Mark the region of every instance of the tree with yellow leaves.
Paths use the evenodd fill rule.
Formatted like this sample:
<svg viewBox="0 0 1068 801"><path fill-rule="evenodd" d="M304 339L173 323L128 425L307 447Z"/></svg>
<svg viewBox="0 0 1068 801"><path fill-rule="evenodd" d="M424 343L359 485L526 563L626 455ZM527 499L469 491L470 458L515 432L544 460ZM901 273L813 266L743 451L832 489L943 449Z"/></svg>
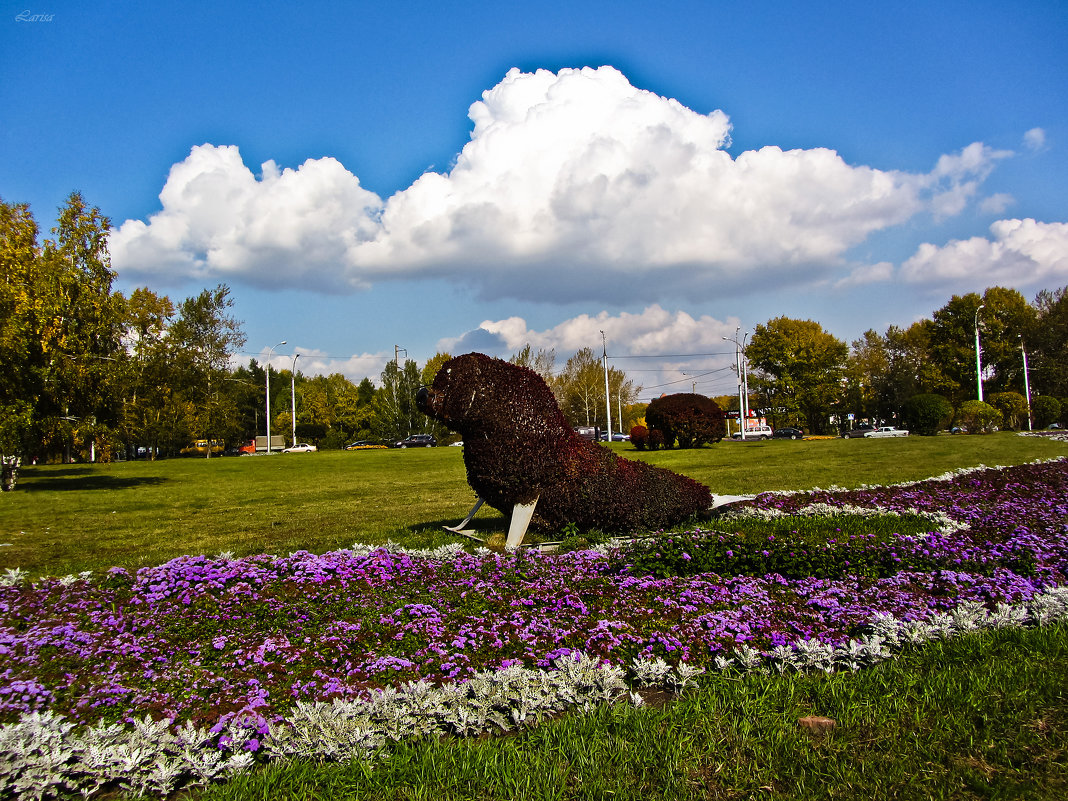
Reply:
<svg viewBox="0 0 1068 801"><path fill-rule="evenodd" d="M62 451L68 458L75 434L92 446L116 416L110 389L121 361L122 295L111 290L114 277L106 244L111 223L97 208L88 208L79 193L72 193L60 211L52 238L39 245L37 225L27 204L0 203L0 361L6 366L0 377L0 451L3 461L3 489L13 489L22 459L28 455L43 456L51 450Z"/></svg>

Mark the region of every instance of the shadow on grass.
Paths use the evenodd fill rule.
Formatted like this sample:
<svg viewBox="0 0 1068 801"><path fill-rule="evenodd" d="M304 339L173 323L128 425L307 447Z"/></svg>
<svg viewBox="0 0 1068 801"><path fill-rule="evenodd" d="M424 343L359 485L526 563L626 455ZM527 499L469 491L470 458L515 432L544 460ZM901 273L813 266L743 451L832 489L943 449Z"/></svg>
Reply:
<svg viewBox="0 0 1068 801"><path fill-rule="evenodd" d="M464 534L470 534L482 539L499 532L507 532L508 526L508 520L501 517L488 517L484 519L476 518L469 522L464 529ZM462 520L464 516L460 515L453 518L427 521L405 527L405 529L414 535L440 532L443 535L457 534L446 527L457 526Z"/></svg>
<svg viewBox="0 0 1068 801"><path fill-rule="evenodd" d="M25 482L19 481L18 492L86 491L108 489L131 489L143 486L160 485L168 480L158 476L124 477L94 474L84 475L89 471L76 469L63 474L34 477L28 477Z"/></svg>

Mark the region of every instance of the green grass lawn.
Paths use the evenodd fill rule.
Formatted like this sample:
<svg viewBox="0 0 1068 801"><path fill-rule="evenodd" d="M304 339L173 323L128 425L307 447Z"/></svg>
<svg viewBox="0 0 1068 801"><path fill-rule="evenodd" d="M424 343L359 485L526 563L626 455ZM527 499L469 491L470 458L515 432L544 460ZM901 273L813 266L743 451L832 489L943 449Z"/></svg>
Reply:
<svg viewBox="0 0 1068 801"><path fill-rule="evenodd" d="M82 571L158 564L179 555L231 551L240 556L260 552L283 553L304 549L320 553L360 542L379 543L392 539L410 547L424 547L456 539L441 527L460 521L476 498L466 481L461 448L440 448L303 454L86 465L31 466L22 471L17 490L0 497L0 569L19 567L35 575L63 575ZM926 478L962 466L1010 464L1068 455L1068 444L1005 433L987 436L722 443L698 449L639 453L627 444L612 445L619 454L664 466L708 484L716 494L742 494L770 490L889 483ZM503 530L507 522L495 511L483 508L473 527L486 532Z"/></svg>

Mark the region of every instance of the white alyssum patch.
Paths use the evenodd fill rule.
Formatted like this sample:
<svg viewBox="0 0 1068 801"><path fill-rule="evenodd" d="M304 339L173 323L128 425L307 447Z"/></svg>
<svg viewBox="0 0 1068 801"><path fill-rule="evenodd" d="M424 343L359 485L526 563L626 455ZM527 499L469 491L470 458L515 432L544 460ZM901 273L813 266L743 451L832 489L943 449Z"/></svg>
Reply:
<svg viewBox="0 0 1068 801"><path fill-rule="evenodd" d="M834 517L841 516L870 517L900 517L911 515L930 521L934 529L946 535L968 528L967 525L942 512L916 509L892 510L881 507L862 507L849 504L838 506L821 502L816 502L792 512L787 512L777 509L747 508L733 509L723 514L721 519L752 519L771 520L789 516L812 517Z"/></svg>
<svg viewBox="0 0 1068 801"><path fill-rule="evenodd" d="M1018 432L1018 436L1031 437L1038 437L1054 441L1063 442L1068 442L1068 431L1062 431L1040 432Z"/></svg>
<svg viewBox="0 0 1068 801"><path fill-rule="evenodd" d="M622 701L636 704L621 666L605 665L585 654L557 658L552 670L529 669L518 666L478 673L467 681L440 686L420 681L374 691L367 699L326 702L297 702L284 721L271 724L260 745L263 756L272 760L307 759L338 762L373 758L393 740L444 735L473 736L489 731L505 732L535 725L548 717L570 710L588 712L601 705ZM81 731L63 717L50 711L27 714L17 723L0 726L0 797L10 794L26 799L41 799L78 793L86 797L110 785L138 795L166 795L177 789L223 780L251 769L257 760L247 747L259 736L246 720L232 719L219 735L188 723L175 728L173 720L154 721L147 717L129 726L102 723ZM660 660L636 660L631 671L673 692L692 686L701 669L684 663L672 668Z"/></svg>
<svg viewBox="0 0 1068 801"><path fill-rule="evenodd" d="M354 555L359 558L366 558L376 552L384 552L395 555L403 555L412 558L420 558L440 562L450 561L467 554L464 545L458 542L450 543L435 548L423 549L410 549L402 546L392 540L388 540L384 545L380 544L376 545L355 542L349 550ZM474 551L475 555L482 556L494 553L489 549L479 545Z"/></svg>
<svg viewBox="0 0 1068 801"><path fill-rule="evenodd" d="M862 484L852 489L832 485L827 488L814 487L800 490L774 490L761 493L759 495L777 495L786 496L811 494L824 492L835 493L850 492L854 491L912 487L931 482L947 482L974 473L989 470L1003 470L1009 466L1003 465L996 465L992 467L981 463L975 466L959 468L945 472L939 475L926 478L889 484ZM1062 456L1044 459L1036 459L1026 463L1038 465L1065 461L1068 457Z"/></svg>
<svg viewBox="0 0 1068 801"><path fill-rule="evenodd" d="M18 567L13 568L6 568L0 576L0 586L14 586L28 579L29 575L27 571L25 571Z"/></svg>

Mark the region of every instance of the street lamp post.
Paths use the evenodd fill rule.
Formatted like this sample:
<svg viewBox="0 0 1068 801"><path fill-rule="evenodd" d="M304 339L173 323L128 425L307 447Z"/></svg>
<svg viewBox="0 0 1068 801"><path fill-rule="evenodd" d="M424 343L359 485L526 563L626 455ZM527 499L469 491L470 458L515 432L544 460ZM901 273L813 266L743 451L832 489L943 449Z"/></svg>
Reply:
<svg viewBox="0 0 1068 801"><path fill-rule="evenodd" d="M296 422L295 399L295 363L300 354L295 352L292 359L291 374L291 413L292 421L292 445L295 447L297 443L295 434Z"/></svg>
<svg viewBox="0 0 1068 801"><path fill-rule="evenodd" d="M747 372L747 362L745 349L746 341L750 332L746 331L743 337L741 348L742 387L743 391L744 403L747 422L749 417L750 410L749 409L748 383Z"/></svg>
<svg viewBox="0 0 1068 801"><path fill-rule="evenodd" d="M736 348L736 370L738 378L739 412L739 431L741 440L745 441L746 427L748 416L748 393L746 368L744 360L745 341L750 333L747 331L740 342L738 338L739 326L736 330L735 338L721 337L725 341L735 342Z"/></svg>
<svg viewBox="0 0 1068 801"><path fill-rule="evenodd" d="M1023 339L1021 334L1020 339L1020 346L1022 355L1025 391L1027 405L1028 423L1028 430L1032 431L1032 419L1031 402L1029 384L1027 356Z"/></svg>
<svg viewBox="0 0 1068 801"><path fill-rule="evenodd" d="M283 340L272 347L269 350L266 366L266 428L267 441L266 443L268 456L272 453L271 446L270 415L270 361L273 355L275 348L287 344L287 340Z"/></svg>
<svg viewBox="0 0 1068 801"><path fill-rule="evenodd" d="M603 355L605 383L606 401L607 437L607 442L612 443L612 426L610 400L609 375L607 362L606 339L604 331L602 329Z"/></svg>
<svg viewBox="0 0 1068 801"><path fill-rule="evenodd" d="M978 399L981 403L984 400L983 395L983 389L981 363L980 348L980 341L978 323L979 312L986 304L981 304L976 308L974 321L975 335L976 367L977 375Z"/></svg>

